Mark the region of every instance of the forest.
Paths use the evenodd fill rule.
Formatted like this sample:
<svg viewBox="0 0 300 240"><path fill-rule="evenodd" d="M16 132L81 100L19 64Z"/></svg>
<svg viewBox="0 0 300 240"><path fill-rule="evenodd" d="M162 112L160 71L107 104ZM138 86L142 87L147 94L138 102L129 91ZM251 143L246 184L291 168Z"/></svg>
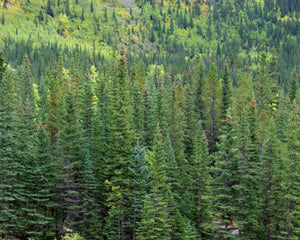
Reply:
<svg viewBox="0 0 300 240"><path fill-rule="evenodd" d="M0 240L130 240L300 240L300 89L300 0L61 0L0 0Z"/></svg>

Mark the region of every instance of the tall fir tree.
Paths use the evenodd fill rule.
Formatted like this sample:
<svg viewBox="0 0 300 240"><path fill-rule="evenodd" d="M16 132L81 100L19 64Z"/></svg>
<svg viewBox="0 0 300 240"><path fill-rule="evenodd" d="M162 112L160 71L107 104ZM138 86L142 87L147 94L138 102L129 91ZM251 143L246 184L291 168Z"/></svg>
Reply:
<svg viewBox="0 0 300 240"><path fill-rule="evenodd" d="M18 200L20 197L17 190L19 186L16 176L21 173L20 165L16 160L17 140L17 122L16 118L17 114L17 97L15 85L15 76L10 72L6 68L4 60L1 53L0 58L0 67L1 71L0 78L0 121L1 125L0 132L1 130L0 139L0 160L1 158L0 179L1 182L0 187L0 216L1 228L0 232L3 239L7 236L14 236L23 229L23 228L18 215Z"/></svg>
<svg viewBox="0 0 300 240"><path fill-rule="evenodd" d="M219 117L220 112L221 90L221 83L219 79L218 78L218 72L216 67L214 63L210 66L207 78L207 80L204 89L205 89L203 96L202 96L204 100L206 108L205 107L206 125L206 131L208 138L209 153L211 154L215 152L216 152L216 143L218 136L218 131L219 123L220 115Z"/></svg>
<svg viewBox="0 0 300 240"><path fill-rule="evenodd" d="M106 224L106 233L109 240L117 236L117 239L128 239L127 210L126 206L128 199L128 187L125 182L128 176L127 171L132 154L132 150L134 141L134 133L132 119L132 113L133 115L131 88L129 82L127 70L127 60L125 56L125 46L122 44L120 51L120 56L117 61L116 65L117 71L114 80L109 87L108 94L108 116L109 120L108 129L108 153L109 161L106 170L109 175L107 181L110 190L107 196L107 205L110 209Z"/></svg>
<svg viewBox="0 0 300 240"><path fill-rule="evenodd" d="M167 203L166 194L167 189L166 180L167 180L165 163L164 148L161 133L159 127L157 127L154 143L153 150L147 152L147 161L149 162L151 174L152 184L150 192L145 198L144 202L144 206L142 212L142 218L138 229L137 236L139 240L153 239L170 240L171 225L168 219Z"/></svg>
<svg viewBox="0 0 300 240"><path fill-rule="evenodd" d="M64 100L64 111L60 121L60 127L57 136L57 145L56 149L57 153L57 165L56 167L59 171L59 181L56 187L58 190L58 195L59 205L62 210L59 229L60 233L64 233L68 229L76 230L80 229L80 221L81 217L80 208L82 197L80 193L81 187L79 179L79 171L83 161L84 153L82 147L82 128L79 122L79 117L76 111L76 103L73 93L72 85L68 85L68 94Z"/></svg>
<svg viewBox="0 0 300 240"><path fill-rule="evenodd" d="M138 224L141 220L142 216L142 212L145 195L149 192L151 184L151 171L149 170L149 166L147 162L146 155L146 149L140 145L138 141L133 152L133 157L130 163L128 168L129 172L128 184L129 188L129 212L131 216L129 220L129 225L132 230L132 234L131 239L137 239L136 234L137 234Z"/></svg>
<svg viewBox="0 0 300 240"><path fill-rule="evenodd" d="M215 177L214 185L215 185L213 190L215 196L214 201L215 210L221 224L219 231L219 238L226 239L232 238L229 229L231 224L232 226L236 220L239 210L239 206L238 202L239 196L238 191L240 183L239 163L240 155L236 145L235 131L231 116L227 116L227 120L226 124L222 129L222 133L220 137L220 142L218 145L218 151L215 155L216 160L215 161L214 173Z"/></svg>

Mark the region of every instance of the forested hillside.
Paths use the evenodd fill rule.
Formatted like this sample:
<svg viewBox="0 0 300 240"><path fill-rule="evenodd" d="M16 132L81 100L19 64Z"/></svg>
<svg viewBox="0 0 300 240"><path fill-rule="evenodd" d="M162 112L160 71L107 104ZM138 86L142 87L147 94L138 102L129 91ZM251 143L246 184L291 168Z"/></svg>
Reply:
<svg viewBox="0 0 300 240"><path fill-rule="evenodd" d="M2 0L0 6L0 239L81 240L193 240L242 239L257 240L300 239L300 121L299 117L300 93L299 86L300 64L300 0L139 0L111 1L89 0Z"/></svg>

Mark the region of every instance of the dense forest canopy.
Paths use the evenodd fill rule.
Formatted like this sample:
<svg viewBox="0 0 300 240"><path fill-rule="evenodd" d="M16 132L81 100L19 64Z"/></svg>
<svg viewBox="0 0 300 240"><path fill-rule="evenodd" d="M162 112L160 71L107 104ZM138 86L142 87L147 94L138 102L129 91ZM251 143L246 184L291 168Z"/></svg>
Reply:
<svg viewBox="0 0 300 240"><path fill-rule="evenodd" d="M111 1L87 0L2 0L0 6L0 239L55 239L165 240L254 239L260 240L283 239L296 240L300 238L300 139L299 115L300 93L299 87L300 65L300 0L161 0Z"/></svg>

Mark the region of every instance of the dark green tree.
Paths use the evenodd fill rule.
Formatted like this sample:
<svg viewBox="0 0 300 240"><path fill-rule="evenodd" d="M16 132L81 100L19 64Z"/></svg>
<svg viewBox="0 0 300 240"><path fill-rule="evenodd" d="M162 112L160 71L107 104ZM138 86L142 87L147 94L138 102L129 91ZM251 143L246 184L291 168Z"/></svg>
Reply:
<svg viewBox="0 0 300 240"><path fill-rule="evenodd" d="M147 152L147 161L149 162L151 174L152 184L150 192L145 198L144 202L144 206L142 212L142 218L138 228L137 235L138 239L142 240L151 239L155 239L170 240L171 225L168 219L168 210L167 201L165 193L167 189L166 180L167 180L166 171L165 159L163 142L161 138L161 133L158 126L156 133L154 143L153 150Z"/></svg>
<svg viewBox="0 0 300 240"><path fill-rule="evenodd" d="M59 176L59 181L56 187L58 190L58 195L59 205L62 210L59 229L60 233L65 233L65 228L77 231L80 227L80 207L82 199L82 196L80 192L81 187L79 177L79 170L82 165L82 161L84 158L84 153L82 147L82 128L79 122L79 117L76 111L76 103L73 92L73 86L69 84L68 89L68 94L65 98L63 103L64 105L64 111L60 121L60 127L57 136L57 144L56 149L58 158L56 162Z"/></svg>
<svg viewBox="0 0 300 240"><path fill-rule="evenodd" d="M46 10L46 14L52 17L54 17L54 13L52 8L51 5L51 1L49 0L47 2Z"/></svg>
<svg viewBox="0 0 300 240"><path fill-rule="evenodd" d="M133 159L130 161L128 169L129 171L129 183L128 181L129 189L129 206L131 214L131 219L129 219L129 226L132 230L132 239L137 239L136 235L138 227L138 224L141 220L142 216L142 212L144 200L145 195L149 192L151 184L151 172L148 165L146 157L146 149L138 144L140 143L138 141L134 149L133 155Z"/></svg>

